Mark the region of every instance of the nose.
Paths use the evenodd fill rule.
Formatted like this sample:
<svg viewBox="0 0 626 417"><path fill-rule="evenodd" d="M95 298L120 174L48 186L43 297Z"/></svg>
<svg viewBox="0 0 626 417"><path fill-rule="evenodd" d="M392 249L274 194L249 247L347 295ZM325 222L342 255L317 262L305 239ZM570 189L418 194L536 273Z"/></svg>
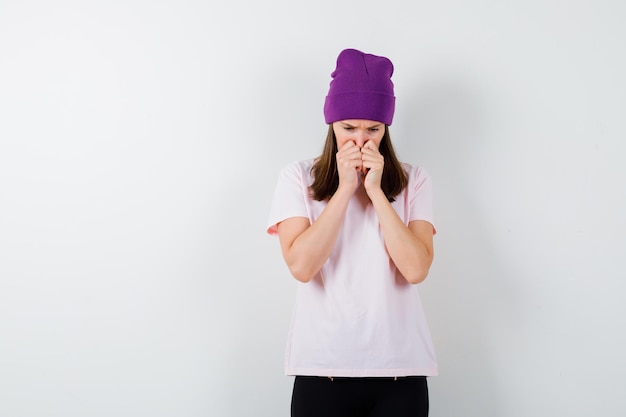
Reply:
<svg viewBox="0 0 626 417"><path fill-rule="evenodd" d="M360 131L358 132L357 133L355 139L355 144L360 148L362 148L366 142L365 133Z"/></svg>

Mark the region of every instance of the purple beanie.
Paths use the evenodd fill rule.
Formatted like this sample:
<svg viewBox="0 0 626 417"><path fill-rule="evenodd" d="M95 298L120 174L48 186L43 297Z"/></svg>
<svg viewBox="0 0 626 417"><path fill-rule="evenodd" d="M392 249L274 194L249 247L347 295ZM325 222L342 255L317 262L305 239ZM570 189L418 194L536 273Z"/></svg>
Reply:
<svg viewBox="0 0 626 417"><path fill-rule="evenodd" d="M333 79L330 83L330 88L325 100L324 111L325 120L327 124L342 120L353 119L363 119L381 122L387 125L391 125L394 113L395 105L394 87L391 77L393 73L393 64L388 58L364 53L354 49L345 49L338 56L336 70L330 75Z"/></svg>

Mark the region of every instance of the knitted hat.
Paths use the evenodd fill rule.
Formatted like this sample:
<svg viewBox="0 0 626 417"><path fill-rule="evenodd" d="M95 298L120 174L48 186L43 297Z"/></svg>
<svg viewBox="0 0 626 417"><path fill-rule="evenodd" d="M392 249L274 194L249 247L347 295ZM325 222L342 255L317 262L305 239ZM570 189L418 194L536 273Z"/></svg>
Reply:
<svg viewBox="0 0 626 417"><path fill-rule="evenodd" d="M339 120L356 119L374 120L391 126L395 107L394 87L391 78L393 71L393 64L388 58L364 53L354 49L345 49L338 56L336 70L330 75L333 79L330 83L330 88L325 100L324 110L325 122L329 124Z"/></svg>

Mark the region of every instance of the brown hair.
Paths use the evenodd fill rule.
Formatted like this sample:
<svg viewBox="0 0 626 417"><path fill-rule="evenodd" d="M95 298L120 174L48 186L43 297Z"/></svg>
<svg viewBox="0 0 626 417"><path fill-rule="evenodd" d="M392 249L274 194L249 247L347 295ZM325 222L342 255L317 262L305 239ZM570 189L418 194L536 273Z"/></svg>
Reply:
<svg viewBox="0 0 626 417"><path fill-rule="evenodd" d="M310 188L312 196L315 200L320 201L330 199L337 189L339 184L339 178L336 163L336 153L338 152L335 134L332 125L330 123L325 144L322 153L316 160L312 168L312 172L314 181ZM385 131L379 146L379 151L384 158L384 165L381 183L381 187L387 198L391 202L395 201L395 197L408 185L408 177L401 164L397 158L391 142L388 126L385 124Z"/></svg>

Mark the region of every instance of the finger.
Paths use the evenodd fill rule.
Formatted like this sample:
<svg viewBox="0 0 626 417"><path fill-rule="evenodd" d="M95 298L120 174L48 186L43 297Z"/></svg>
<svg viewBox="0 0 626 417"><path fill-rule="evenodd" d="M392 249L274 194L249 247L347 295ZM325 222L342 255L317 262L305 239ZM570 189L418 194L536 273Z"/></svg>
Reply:
<svg viewBox="0 0 626 417"><path fill-rule="evenodd" d="M361 152L364 153L376 155L380 155L379 149L374 146L376 145L367 145L371 142L369 142L362 148Z"/></svg>
<svg viewBox="0 0 626 417"><path fill-rule="evenodd" d="M362 155L360 151L359 151L355 147L355 150L351 150L344 152L339 152L337 155L337 160L360 160L362 159Z"/></svg>
<svg viewBox="0 0 626 417"><path fill-rule="evenodd" d="M384 159L379 155L372 155L364 154L362 159L364 166L366 166L372 168L382 168L384 165Z"/></svg>
<svg viewBox="0 0 626 417"><path fill-rule="evenodd" d="M361 158L363 161L367 161L376 162L382 164L384 163L384 159L380 154L364 153L363 153Z"/></svg>
<svg viewBox="0 0 626 417"><path fill-rule="evenodd" d="M362 153L361 155L361 159L366 160L373 160L380 159L380 155L372 152L373 151L369 150L367 151Z"/></svg>
<svg viewBox="0 0 626 417"><path fill-rule="evenodd" d="M356 145L354 141L348 140L340 149L340 151L352 148L356 148Z"/></svg>
<svg viewBox="0 0 626 417"><path fill-rule="evenodd" d="M352 144L347 144L342 147L337 153L342 155L354 153L359 153L361 152L359 148L355 145L351 143Z"/></svg>
<svg viewBox="0 0 626 417"><path fill-rule="evenodd" d="M362 166L362 161L360 157L356 157L345 156L337 158L337 163L339 166L348 167Z"/></svg>
<svg viewBox="0 0 626 417"><path fill-rule="evenodd" d="M378 152L378 149L366 148L361 149L361 151L362 155L368 155L372 157L376 157L381 156L380 152Z"/></svg>

